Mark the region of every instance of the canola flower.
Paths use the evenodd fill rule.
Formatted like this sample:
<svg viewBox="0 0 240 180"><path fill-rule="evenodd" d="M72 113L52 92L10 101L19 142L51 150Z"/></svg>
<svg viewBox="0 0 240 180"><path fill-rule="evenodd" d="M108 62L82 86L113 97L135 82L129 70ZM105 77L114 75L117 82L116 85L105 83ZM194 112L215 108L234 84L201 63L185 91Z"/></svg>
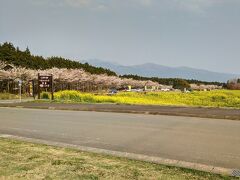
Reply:
<svg viewBox="0 0 240 180"><path fill-rule="evenodd" d="M195 91L190 93L174 92L149 92L145 93L129 92L121 92L117 94L113 95L100 95L89 93L84 93L77 91L68 90L64 91L59 91L54 94L56 102L83 103L109 103L128 104L151 105L166 105L189 106L214 107L223 107L240 108L240 91L238 90L235 91L231 90L217 90L205 92L201 91Z"/></svg>

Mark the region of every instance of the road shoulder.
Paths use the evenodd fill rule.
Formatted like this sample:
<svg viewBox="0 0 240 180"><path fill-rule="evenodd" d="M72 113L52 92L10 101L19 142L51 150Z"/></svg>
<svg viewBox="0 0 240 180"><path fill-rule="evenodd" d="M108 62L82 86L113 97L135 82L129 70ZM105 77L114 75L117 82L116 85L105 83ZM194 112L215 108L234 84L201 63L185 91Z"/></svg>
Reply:
<svg viewBox="0 0 240 180"><path fill-rule="evenodd" d="M195 107L168 106L146 105L135 105L113 104L74 104L68 103L70 104L57 103L26 102L22 103L4 103L0 104L0 107L7 107L30 108L40 109L63 110L86 111L106 112L127 113L147 114L156 115L163 115L180 116L195 117L206 118L223 119L236 120L240 120L240 109L222 108L217 108Z"/></svg>

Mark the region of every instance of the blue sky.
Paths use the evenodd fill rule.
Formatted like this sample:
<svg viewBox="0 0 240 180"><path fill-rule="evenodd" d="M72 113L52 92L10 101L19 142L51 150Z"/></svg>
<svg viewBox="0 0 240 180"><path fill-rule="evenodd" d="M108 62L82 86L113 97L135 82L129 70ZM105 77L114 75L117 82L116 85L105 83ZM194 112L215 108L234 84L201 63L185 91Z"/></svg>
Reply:
<svg viewBox="0 0 240 180"><path fill-rule="evenodd" d="M125 65L138 64L151 62L169 66L186 66L211 70L220 72L239 73L240 61L240 0L40 0L0 0L0 42L9 41L23 49L28 46L34 54L46 56L58 55L68 58L79 60L83 60L95 58L119 63Z"/></svg>

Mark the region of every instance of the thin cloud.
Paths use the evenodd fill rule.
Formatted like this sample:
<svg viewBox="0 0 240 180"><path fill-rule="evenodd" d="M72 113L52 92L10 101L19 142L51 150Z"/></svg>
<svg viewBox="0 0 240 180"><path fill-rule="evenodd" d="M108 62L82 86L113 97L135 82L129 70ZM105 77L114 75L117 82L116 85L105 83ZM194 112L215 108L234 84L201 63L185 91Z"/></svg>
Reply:
<svg viewBox="0 0 240 180"><path fill-rule="evenodd" d="M134 4L138 6L142 6L143 8L147 8L151 7L156 9L157 8L165 9L172 8L180 10L185 11L196 13L203 13L208 9L217 5L225 3L236 3L240 4L240 0L124 0L126 1L120 0L40 0L42 1L36 0L27 0L32 2L35 4L43 4L53 6L68 6L74 8L86 8L91 9L106 10L107 8L116 7L120 8L129 6L130 8L132 4Z"/></svg>
<svg viewBox="0 0 240 180"><path fill-rule="evenodd" d="M206 10L212 7L216 6L220 4L229 3L239 3L239 1L235 0L172 0L176 8L197 13L202 13L206 12Z"/></svg>
<svg viewBox="0 0 240 180"><path fill-rule="evenodd" d="M139 3L144 6L148 6L152 5L153 1L154 0L136 0L136 3Z"/></svg>
<svg viewBox="0 0 240 180"><path fill-rule="evenodd" d="M41 5L53 7L64 7L68 6L76 8L89 7L95 3L95 0L40 0L42 1L36 0L26 0L35 5Z"/></svg>
<svg viewBox="0 0 240 180"><path fill-rule="evenodd" d="M110 6L118 4L124 4L133 3L144 6L150 6L152 4L153 0L128 0L124 1L120 0L88 0L63 0L65 4L74 7L92 7L96 8L97 7L102 8L106 8L108 4L108 6Z"/></svg>
<svg viewBox="0 0 240 180"><path fill-rule="evenodd" d="M95 2L91 0L64 0L64 3L72 7L87 7L93 4Z"/></svg>

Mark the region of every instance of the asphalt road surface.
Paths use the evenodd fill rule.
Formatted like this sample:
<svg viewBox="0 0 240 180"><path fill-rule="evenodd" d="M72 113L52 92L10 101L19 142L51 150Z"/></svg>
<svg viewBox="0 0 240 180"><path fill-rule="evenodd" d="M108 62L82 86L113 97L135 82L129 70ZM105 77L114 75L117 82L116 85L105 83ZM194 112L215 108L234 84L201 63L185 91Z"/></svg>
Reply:
<svg viewBox="0 0 240 180"><path fill-rule="evenodd" d="M14 108L0 108L0 134L8 134L26 137L78 145L116 151L134 153L165 158L210 165L221 167L236 169L240 169L240 122L238 121L215 119L205 119L189 117L153 115L134 114L95 112L67 111L53 110L28 109Z"/></svg>

